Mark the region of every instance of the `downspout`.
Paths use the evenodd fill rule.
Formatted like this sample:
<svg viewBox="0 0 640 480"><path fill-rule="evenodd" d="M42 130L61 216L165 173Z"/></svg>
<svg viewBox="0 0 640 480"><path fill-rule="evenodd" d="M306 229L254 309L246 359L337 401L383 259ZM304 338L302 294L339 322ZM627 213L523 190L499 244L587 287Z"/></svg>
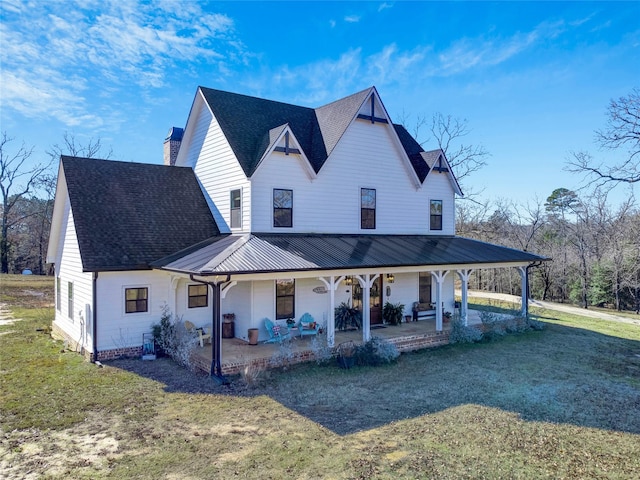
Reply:
<svg viewBox="0 0 640 480"><path fill-rule="evenodd" d="M97 338L97 281L99 273L95 271L93 275L92 290L92 335L93 353L93 357L92 362L95 363L98 361Z"/></svg>
<svg viewBox="0 0 640 480"><path fill-rule="evenodd" d="M221 384L227 384L229 383L222 373L221 360L221 336L220 313L220 283L226 283L230 281L230 275L227 274L225 282L209 282L202 280L196 279L193 274L190 274L189 279L194 282L211 286L213 291L212 312L212 359L210 369L210 376L215 380Z"/></svg>

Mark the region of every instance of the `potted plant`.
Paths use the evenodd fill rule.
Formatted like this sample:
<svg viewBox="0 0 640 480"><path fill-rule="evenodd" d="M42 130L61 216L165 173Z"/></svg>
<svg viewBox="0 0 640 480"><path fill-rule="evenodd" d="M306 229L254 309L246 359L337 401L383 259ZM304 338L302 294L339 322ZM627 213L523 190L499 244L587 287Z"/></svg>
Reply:
<svg viewBox="0 0 640 480"><path fill-rule="evenodd" d="M452 316L452 313L448 311L443 312L444 322L449 322Z"/></svg>
<svg viewBox="0 0 640 480"><path fill-rule="evenodd" d="M383 307L383 317L386 322L392 325L399 325L402 321L404 309L404 305L400 303L394 304L387 301Z"/></svg>
<svg viewBox="0 0 640 480"><path fill-rule="evenodd" d="M359 330L361 328L362 320L361 312L357 309L350 306L343 301L339 306L335 308L335 328L338 330L346 330L349 328L354 328Z"/></svg>
<svg viewBox="0 0 640 480"><path fill-rule="evenodd" d="M344 369L349 369L355 365L356 353L356 347L353 341L348 341L340 344L336 347L338 365Z"/></svg>

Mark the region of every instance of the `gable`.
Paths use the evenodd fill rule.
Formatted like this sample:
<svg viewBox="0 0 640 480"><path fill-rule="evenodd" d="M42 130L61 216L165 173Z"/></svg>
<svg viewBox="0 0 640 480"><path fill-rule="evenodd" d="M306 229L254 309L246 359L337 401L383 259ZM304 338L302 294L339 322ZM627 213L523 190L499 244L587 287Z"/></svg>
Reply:
<svg viewBox="0 0 640 480"><path fill-rule="evenodd" d="M82 260L83 271L129 270L149 268L151 262L188 247L220 233L191 168L123 162L62 156L61 166L74 219L78 243ZM57 191L56 198L66 192Z"/></svg>
<svg viewBox="0 0 640 480"><path fill-rule="evenodd" d="M278 144L273 150L274 137L286 125L313 172L317 175L351 124L355 121L387 126L390 130L392 141L402 157L409 172L418 186L424 182L430 168L420 154L425 151L402 126L393 124L375 88L371 87L315 109L202 87L199 87L193 109L198 103L200 95L217 121L219 127L234 154L246 177L250 178L269 152L286 147ZM184 135L187 140L193 134L188 130L195 130L199 127L188 125ZM460 191L453 177L454 190Z"/></svg>

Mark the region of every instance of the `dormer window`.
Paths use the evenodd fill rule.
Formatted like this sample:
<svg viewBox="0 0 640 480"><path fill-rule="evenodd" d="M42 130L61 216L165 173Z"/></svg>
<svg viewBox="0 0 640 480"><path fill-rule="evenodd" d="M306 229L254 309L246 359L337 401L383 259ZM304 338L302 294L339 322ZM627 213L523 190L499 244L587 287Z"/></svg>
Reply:
<svg viewBox="0 0 640 480"><path fill-rule="evenodd" d="M273 189L273 227L292 227L293 207L293 191L286 189Z"/></svg>
<svg viewBox="0 0 640 480"><path fill-rule="evenodd" d="M443 204L442 200L430 200L430 230L442 230L442 212Z"/></svg>
<svg viewBox="0 0 640 480"><path fill-rule="evenodd" d="M230 192L230 228L242 228L241 198L241 190L237 189Z"/></svg>
<svg viewBox="0 0 640 480"><path fill-rule="evenodd" d="M368 188L361 188L361 229L376 229L376 190Z"/></svg>

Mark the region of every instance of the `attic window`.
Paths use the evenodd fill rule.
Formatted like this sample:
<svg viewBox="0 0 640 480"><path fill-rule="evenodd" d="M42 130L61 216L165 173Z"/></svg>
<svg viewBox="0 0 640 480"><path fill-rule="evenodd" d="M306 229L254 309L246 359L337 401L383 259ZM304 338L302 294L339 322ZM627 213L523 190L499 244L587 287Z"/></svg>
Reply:
<svg viewBox="0 0 640 480"><path fill-rule="evenodd" d="M289 155L289 153L299 154L301 153L299 149L293 148L290 147L290 134L287 130L287 132L285 132L285 147L276 146L274 150L275 151L282 152L286 154L284 155Z"/></svg>
<svg viewBox="0 0 640 480"><path fill-rule="evenodd" d="M444 173L449 171L449 170L446 166L446 165L443 161L443 156L439 154L438 160L436 164L434 164L433 169L441 173Z"/></svg>
<svg viewBox="0 0 640 480"><path fill-rule="evenodd" d="M242 224L241 205L241 189L237 189L230 192L230 228L241 228Z"/></svg>
<svg viewBox="0 0 640 480"><path fill-rule="evenodd" d="M442 230L442 220L443 204L442 200L430 200L430 230Z"/></svg>
<svg viewBox="0 0 640 480"><path fill-rule="evenodd" d="M371 121L372 125L376 122L383 123L389 123L385 118L377 117L375 115L375 106L374 95L370 95L370 115L360 114L357 115L357 118Z"/></svg>
<svg viewBox="0 0 640 480"><path fill-rule="evenodd" d="M361 188L361 229L376 229L376 190L368 188Z"/></svg>

